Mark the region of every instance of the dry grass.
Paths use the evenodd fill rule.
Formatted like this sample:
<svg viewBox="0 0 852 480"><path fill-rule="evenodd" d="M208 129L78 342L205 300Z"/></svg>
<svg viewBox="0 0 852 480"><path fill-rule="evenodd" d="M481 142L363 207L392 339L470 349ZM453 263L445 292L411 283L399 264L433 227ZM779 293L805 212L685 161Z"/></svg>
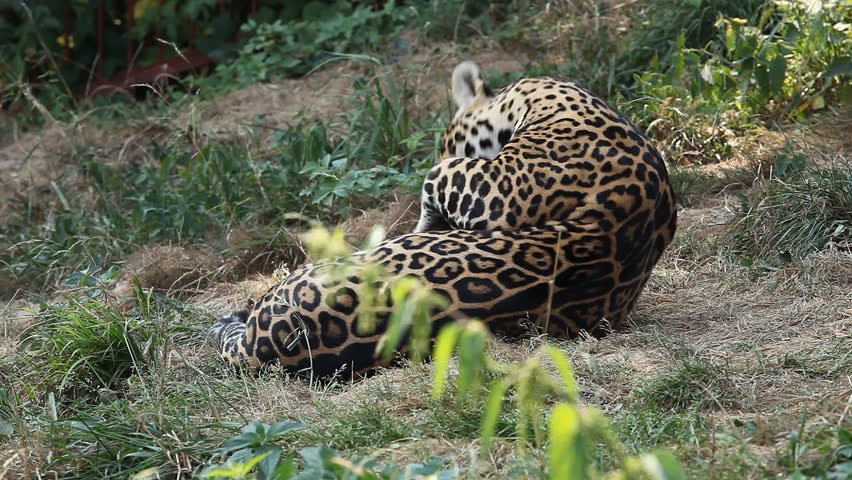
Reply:
<svg viewBox="0 0 852 480"><path fill-rule="evenodd" d="M167 245L156 245L143 248L131 255L127 260L121 276L113 290L116 295L127 296L132 294L134 283L145 289L152 289L170 296L183 297L200 291L208 284L211 273L223 264L223 260L211 250L198 247L183 247Z"/></svg>
<svg viewBox="0 0 852 480"><path fill-rule="evenodd" d="M384 228L386 238L393 238L402 234L411 232L418 221L420 208L418 197L411 194L402 193L396 195L391 199L384 201L377 207L351 214L344 225L347 242L356 247L363 245L368 238L373 229L380 226Z"/></svg>

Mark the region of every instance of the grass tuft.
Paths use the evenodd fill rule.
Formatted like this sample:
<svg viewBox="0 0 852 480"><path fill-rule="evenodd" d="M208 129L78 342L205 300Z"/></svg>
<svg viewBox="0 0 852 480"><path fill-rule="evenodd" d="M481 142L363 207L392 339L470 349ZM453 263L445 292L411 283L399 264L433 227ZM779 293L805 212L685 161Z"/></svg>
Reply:
<svg viewBox="0 0 852 480"><path fill-rule="evenodd" d="M44 390L56 392L71 398L89 397L100 388L115 389L122 379L157 366L164 347L177 332L167 327L160 308L152 297L139 293L137 297L138 308L128 312L118 305L97 299L84 297L70 299L64 304L42 303L38 312L33 312L41 320L23 332L20 347L22 360L32 367L32 376L29 380Z"/></svg>
<svg viewBox="0 0 852 480"><path fill-rule="evenodd" d="M671 410L681 411L694 410L710 410L718 408L727 408L736 405L736 392L729 367L698 358L688 358L673 368L651 379L635 393L638 399L657 409L664 411Z"/></svg>
<svg viewBox="0 0 852 480"><path fill-rule="evenodd" d="M773 179L743 195L741 213L732 227L732 233L736 246L744 253L762 258L780 258L802 257L825 248L830 242L848 248L852 243L852 170L845 168L812 168L787 180Z"/></svg>

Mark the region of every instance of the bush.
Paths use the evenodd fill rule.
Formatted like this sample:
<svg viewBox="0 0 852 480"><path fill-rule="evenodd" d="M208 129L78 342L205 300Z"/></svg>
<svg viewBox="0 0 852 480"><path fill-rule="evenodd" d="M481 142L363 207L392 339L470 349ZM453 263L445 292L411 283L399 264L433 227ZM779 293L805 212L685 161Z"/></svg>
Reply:
<svg viewBox="0 0 852 480"><path fill-rule="evenodd" d="M654 0L639 11L637 26L632 29L626 40L627 48L617 56L616 63L620 66L616 80L619 85L628 86L633 84L634 76L645 71L652 60L656 59L661 65L669 65L673 56L682 48L693 49L703 49L714 42L718 37L716 23L720 17L752 19L758 16L767 0ZM677 42L681 36L683 42Z"/></svg>
<svg viewBox="0 0 852 480"><path fill-rule="evenodd" d="M377 49L400 31L413 11L407 8L397 6L394 1L387 2L382 9L376 10L364 5L352 7L351 3L339 1L329 5L305 7L304 19L296 21L275 20L270 23L259 23L250 18L240 29L250 36L234 60L219 67L212 78L198 85L224 85L230 88L237 88L256 82L266 82L286 77L301 76L339 54L358 53Z"/></svg>
<svg viewBox="0 0 852 480"><path fill-rule="evenodd" d="M716 34L703 45L691 46L688 32L675 37L673 48L664 55L652 58L648 69L635 77L635 85L624 94L636 99L623 104L623 108L653 135L663 140L674 156L686 155L690 161L723 160L736 147L729 141L742 131L760 124L775 127L778 121L800 120L806 113L822 109L837 98L847 96L850 92L844 80L852 71L852 31L843 20L849 16L849 7L832 2L813 3L807 9L801 2L766 2L761 15L739 17L720 15L716 21Z"/></svg>

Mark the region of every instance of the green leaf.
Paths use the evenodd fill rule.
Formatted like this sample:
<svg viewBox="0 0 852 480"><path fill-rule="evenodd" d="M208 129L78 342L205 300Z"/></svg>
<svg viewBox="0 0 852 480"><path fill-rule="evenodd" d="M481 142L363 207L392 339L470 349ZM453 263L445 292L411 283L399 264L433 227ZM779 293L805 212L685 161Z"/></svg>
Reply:
<svg viewBox="0 0 852 480"><path fill-rule="evenodd" d="M229 478L238 477L242 477L246 475L260 462L267 456L267 454L263 454L254 457L243 463L239 463L214 466L209 469L202 472L200 476L204 478L223 476Z"/></svg>
<svg viewBox="0 0 852 480"><path fill-rule="evenodd" d="M449 371L449 363L459 335L460 327L455 323L450 323L443 327L437 336L433 353L434 370L433 381L433 398L438 400L442 396Z"/></svg>
<svg viewBox="0 0 852 480"><path fill-rule="evenodd" d="M259 444L260 437L255 432L244 432L227 440L223 446L218 449L219 452L224 453L257 445Z"/></svg>
<svg viewBox="0 0 852 480"><path fill-rule="evenodd" d="M288 479L296 475L296 469L294 456L290 455L281 463L276 467L272 475L272 478L279 479Z"/></svg>
<svg viewBox="0 0 852 480"><path fill-rule="evenodd" d="M578 395L578 391L576 383L570 363L565 355L558 349L552 345L548 345L548 352L557 369L565 382L566 392L568 400L572 402L576 402Z"/></svg>
<svg viewBox="0 0 852 480"><path fill-rule="evenodd" d="M467 324L460 336L458 344L459 373L456 392L459 397L463 397L469 392L473 392L474 386L478 384L479 378L485 346L486 332L485 328L481 322L475 321Z"/></svg>
<svg viewBox="0 0 852 480"><path fill-rule="evenodd" d="M325 446L316 446L302 449L298 452L302 457L304 461L306 471L302 474L304 475L311 470L315 472L324 472L328 463L339 454L337 451ZM313 479L317 477L309 477Z"/></svg>
<svg viewBox="0 0 852 480"><path fill-rule="evenodd" d="M648 453L640 455L641 464L646 473L654 480L682 480L686 478L685 473L680 463L676 457L670 453L664 452Z"/></svg>
<svg viewBox="0 0 852 480"><path fill-rule="evenodd" d="M846 58L837 60L830 64L823 73L823 77L828 78L840 75L848 75L852 74L852 58Z"/></svg>
<svg viewBox="0 0 852 480"><path fill-rule="evenodd" d="M782 55L777 55L770 61L768 79L769 83L768 88L770 93L777 95L782 93L783 85L786 73L787 65L786 58Z"/></svg>
<svg viewBox="0 0 852 480"><path fill-rule="evenodd" d="M560 402L552 411L550 421L550 444L548 453L549 477L554 480L581 480L586 478L587 465L586 444L581 434L581 420L576 406Z"/></svg>
<svg viewBox="0 0 852 480"><path fill-rule="evenodd" d="M285 421L278 423L274 424L268 427L267 434L270 437L274 437L279 436L292 431L297 431L306 428L306 425L293 421Z"/></svg>
<svg viewBox="0 0 852 480"><path fill-rule="evenodd" d="M852 431L842 428L838 428L837 435L838 441L841 445L852 446Z"/></svg>
<svg viewBox="0 0 852 480"><path fill-rule="evenodd" d="M502 409L504 399L508 386L506 379L500 379L491 384L481 422L481 431L480 440L482 452L486 457L490 447L490 443L495 433Z"/></svg>
<svg viewBox="0 0 852 480"><path fill-rule="evenodd" d="M780 154L775 160L772 171L774 176L777 178L786 178L787 176L801 172L806 168L806 159L804 155L790 152Z"/></svg>
<svg viewBox="0 0 852 480"><path fill-rule="evenodd" d="M390 358L394 355L403 339L403 337L410 327L414 313L414 303L410 295L417 282L413 277L404 277L394 285L391 292L391 296L393 308L388 324L386 332L381 341L380 350L381 357L386 359Z"/></svg>
<svg viewBox="0 0 852 480"><path fill-rule="evenodd" d="M272 473L275 471L282 453L282 449L277 445L267 445L256 450L255 454L263 456L262 460L258 463L257 480L270 480L273 478Z"/></svg>

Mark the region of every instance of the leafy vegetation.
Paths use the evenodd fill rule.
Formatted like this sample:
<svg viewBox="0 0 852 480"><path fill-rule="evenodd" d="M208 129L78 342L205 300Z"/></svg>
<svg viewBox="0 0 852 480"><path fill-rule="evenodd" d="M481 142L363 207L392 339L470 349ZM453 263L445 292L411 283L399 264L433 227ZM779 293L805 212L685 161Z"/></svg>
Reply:
<svg viewBox="0 0 852 480"><path fill-rule="evenodd" d="M851 73L852 36L842 21L850 12L833 2L805 4L798 2L770 2L763 5L762 13L744 17L719 17L716 21L716 38L702 45L688 46L686 33L667 37L678 46L663 57L654 57L648 70L637 76L635 86L628 91L639 99L629 104L628 110L649 126L653 134L663 139L675 155L684 155L690 162L726 159L734 150L732 131L744 131L761 124L771 125L780 120L801 119L806 112L820 110L839 97L848 98L849 92L843 79ZM659 41L650 35L647 41ZM747 8L748 3L734 2Z"/></svg>
<svg viewBox="0 0 852 480"><path fill-rule="evenodd" d="M250 19L240 29L250 36L236 59L217 70L214 80L232 88L257 82L302 75L334 57L334 53L358 52L386 43L397 34L414 11L397 6L394 0L386 3L382 9L374 10L365 5L352 6L349 2L336 2L327 6L306 9L304 20L295 22L279 20L269 23L260 23Z"/></svg>

